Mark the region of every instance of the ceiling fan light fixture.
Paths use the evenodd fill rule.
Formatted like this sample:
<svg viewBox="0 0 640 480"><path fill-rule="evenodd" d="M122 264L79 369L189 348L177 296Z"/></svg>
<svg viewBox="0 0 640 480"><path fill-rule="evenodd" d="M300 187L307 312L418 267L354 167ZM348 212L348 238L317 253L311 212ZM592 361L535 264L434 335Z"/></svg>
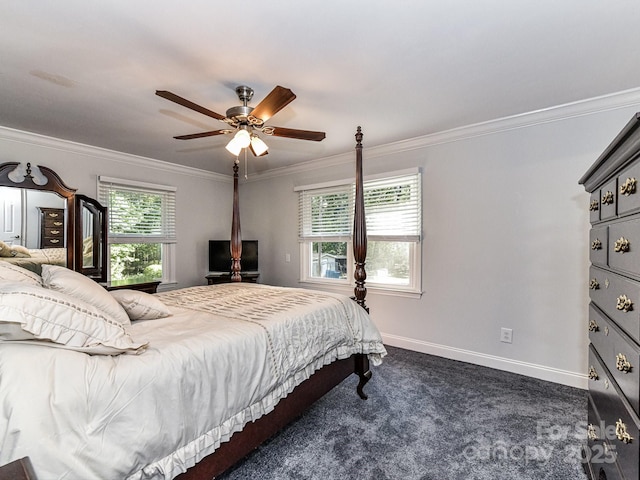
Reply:
<svg viewBox="0 0 640 480"><path fill-rule="evenodd" d="M229 152L235 156L239 155L243 147L241 146L239 141L234 136L225 147Z"/></svg>
<svg viewBox="0 0 640 480"><path fill-rule="evenodd" d="M260 156L266 153L268 149L268 147L265 142L260 139L257 135L252 135L251 140L251 146L253 151L256 156Z"/></svg>
<svg viewBox="0 0 640 480"><path fill-rule="evenodd" d="M245 148L249 146L251 142L251 137L248 131L244 129L239 129L237 133L235 135L233 139L237 141L241 148Z"/></svg>

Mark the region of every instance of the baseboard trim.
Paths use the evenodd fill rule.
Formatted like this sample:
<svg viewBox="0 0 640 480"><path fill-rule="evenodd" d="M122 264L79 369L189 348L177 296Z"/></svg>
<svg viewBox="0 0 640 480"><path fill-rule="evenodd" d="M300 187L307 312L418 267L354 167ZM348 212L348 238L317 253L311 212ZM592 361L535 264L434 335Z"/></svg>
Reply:
<svg viewBox="0 0 640 480"><path fill-rule="evenodd" d="M588 379L586 374L577 373L545 366L482 353L394 335L382 333L382 337L385 344L410 350L474 364L523 375L586 390L588 386Z"/></svg>

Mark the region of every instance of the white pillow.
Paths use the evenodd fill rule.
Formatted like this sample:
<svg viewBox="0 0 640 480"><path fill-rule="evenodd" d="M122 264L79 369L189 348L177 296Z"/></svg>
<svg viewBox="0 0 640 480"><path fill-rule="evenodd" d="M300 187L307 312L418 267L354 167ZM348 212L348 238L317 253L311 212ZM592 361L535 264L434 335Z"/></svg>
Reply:
<svg viewBox="0 0 640 480"><path fill-rule="evenodd" d="M8 262L0 260L0 281L2 282L19 283L17 282L36 286L42 286L42 280L41 276L31 271Z"/></svg>
<svg viewBox="0 0 640 480"><path fill-rule="evenodd" d="M91 279L79 273L64 267L47 264L43 264L42 269L42 281L44 286L53 290L65 293L92 305L124 325L130 325L130 321L126 312L114 298L109 293L106 289Z"/></svg>
<svg viewBox="0 0 640 480"><path fill-rule="evenodd" d="M140 353L146 349L147 343L134 341L126 331L124 326L93 306L64 293L30 285L3 283L0 286L0 341L20 341L60 347L92 354L101 354L114 355L122 353Z"/></svg>
<svg viewBox="0 0 640 480"><path fill-rule="evenodd" d="M151 294L145 292L128 289L120 289L109 292L124 309L131 320L150 320L162 318L169 316L171 312L165 304L156 297Z"/></svg>

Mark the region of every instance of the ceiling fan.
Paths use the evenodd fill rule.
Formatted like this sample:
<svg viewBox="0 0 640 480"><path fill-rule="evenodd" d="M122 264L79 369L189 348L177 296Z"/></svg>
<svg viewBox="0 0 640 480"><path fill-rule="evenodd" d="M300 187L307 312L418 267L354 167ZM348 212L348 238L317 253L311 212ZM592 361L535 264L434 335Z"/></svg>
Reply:
<svg viewBox="0 0 640 480"><path fill-rule="evenodd" d="M255 156L267 155L268 146L258 136L256 132L261 132L267 135L297 139L316 141L321 141L326 137L325 132L312 131L270 126L264 125L268 120L295 99L296 95L289 89L278 85L255 107L248 106L255 92L249 86L240 85L235 90L242 105L229 108L224 116L192 102L171 92L163 90L157 90L156 95L195 111L226 123L234 129L222 129L186 135L175 136L174 139L185 140L227 134L237 132L225 148L237 157L242 150L248 147Z"/></svg>

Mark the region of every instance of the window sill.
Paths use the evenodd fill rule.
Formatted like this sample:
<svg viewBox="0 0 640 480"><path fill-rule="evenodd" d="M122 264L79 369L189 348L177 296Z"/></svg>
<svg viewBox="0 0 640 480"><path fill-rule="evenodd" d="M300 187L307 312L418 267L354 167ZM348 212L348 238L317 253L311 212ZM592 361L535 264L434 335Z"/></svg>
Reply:
<svg viewBox="0 0 640 480"><path fill-rule="evenodd" d="M298 282L302 285L308 285L314 288L342 294L350 296L353 296L355 285L351 283L349 284L345 283L339 284L331 282L307 280L301 280ZM408 298L413 298L420 299L423 293L422 291L419 291L407 289L398 289L386 288L378 286L365 284L368 293L372 293L377 295L394 296Z"/></svg>

